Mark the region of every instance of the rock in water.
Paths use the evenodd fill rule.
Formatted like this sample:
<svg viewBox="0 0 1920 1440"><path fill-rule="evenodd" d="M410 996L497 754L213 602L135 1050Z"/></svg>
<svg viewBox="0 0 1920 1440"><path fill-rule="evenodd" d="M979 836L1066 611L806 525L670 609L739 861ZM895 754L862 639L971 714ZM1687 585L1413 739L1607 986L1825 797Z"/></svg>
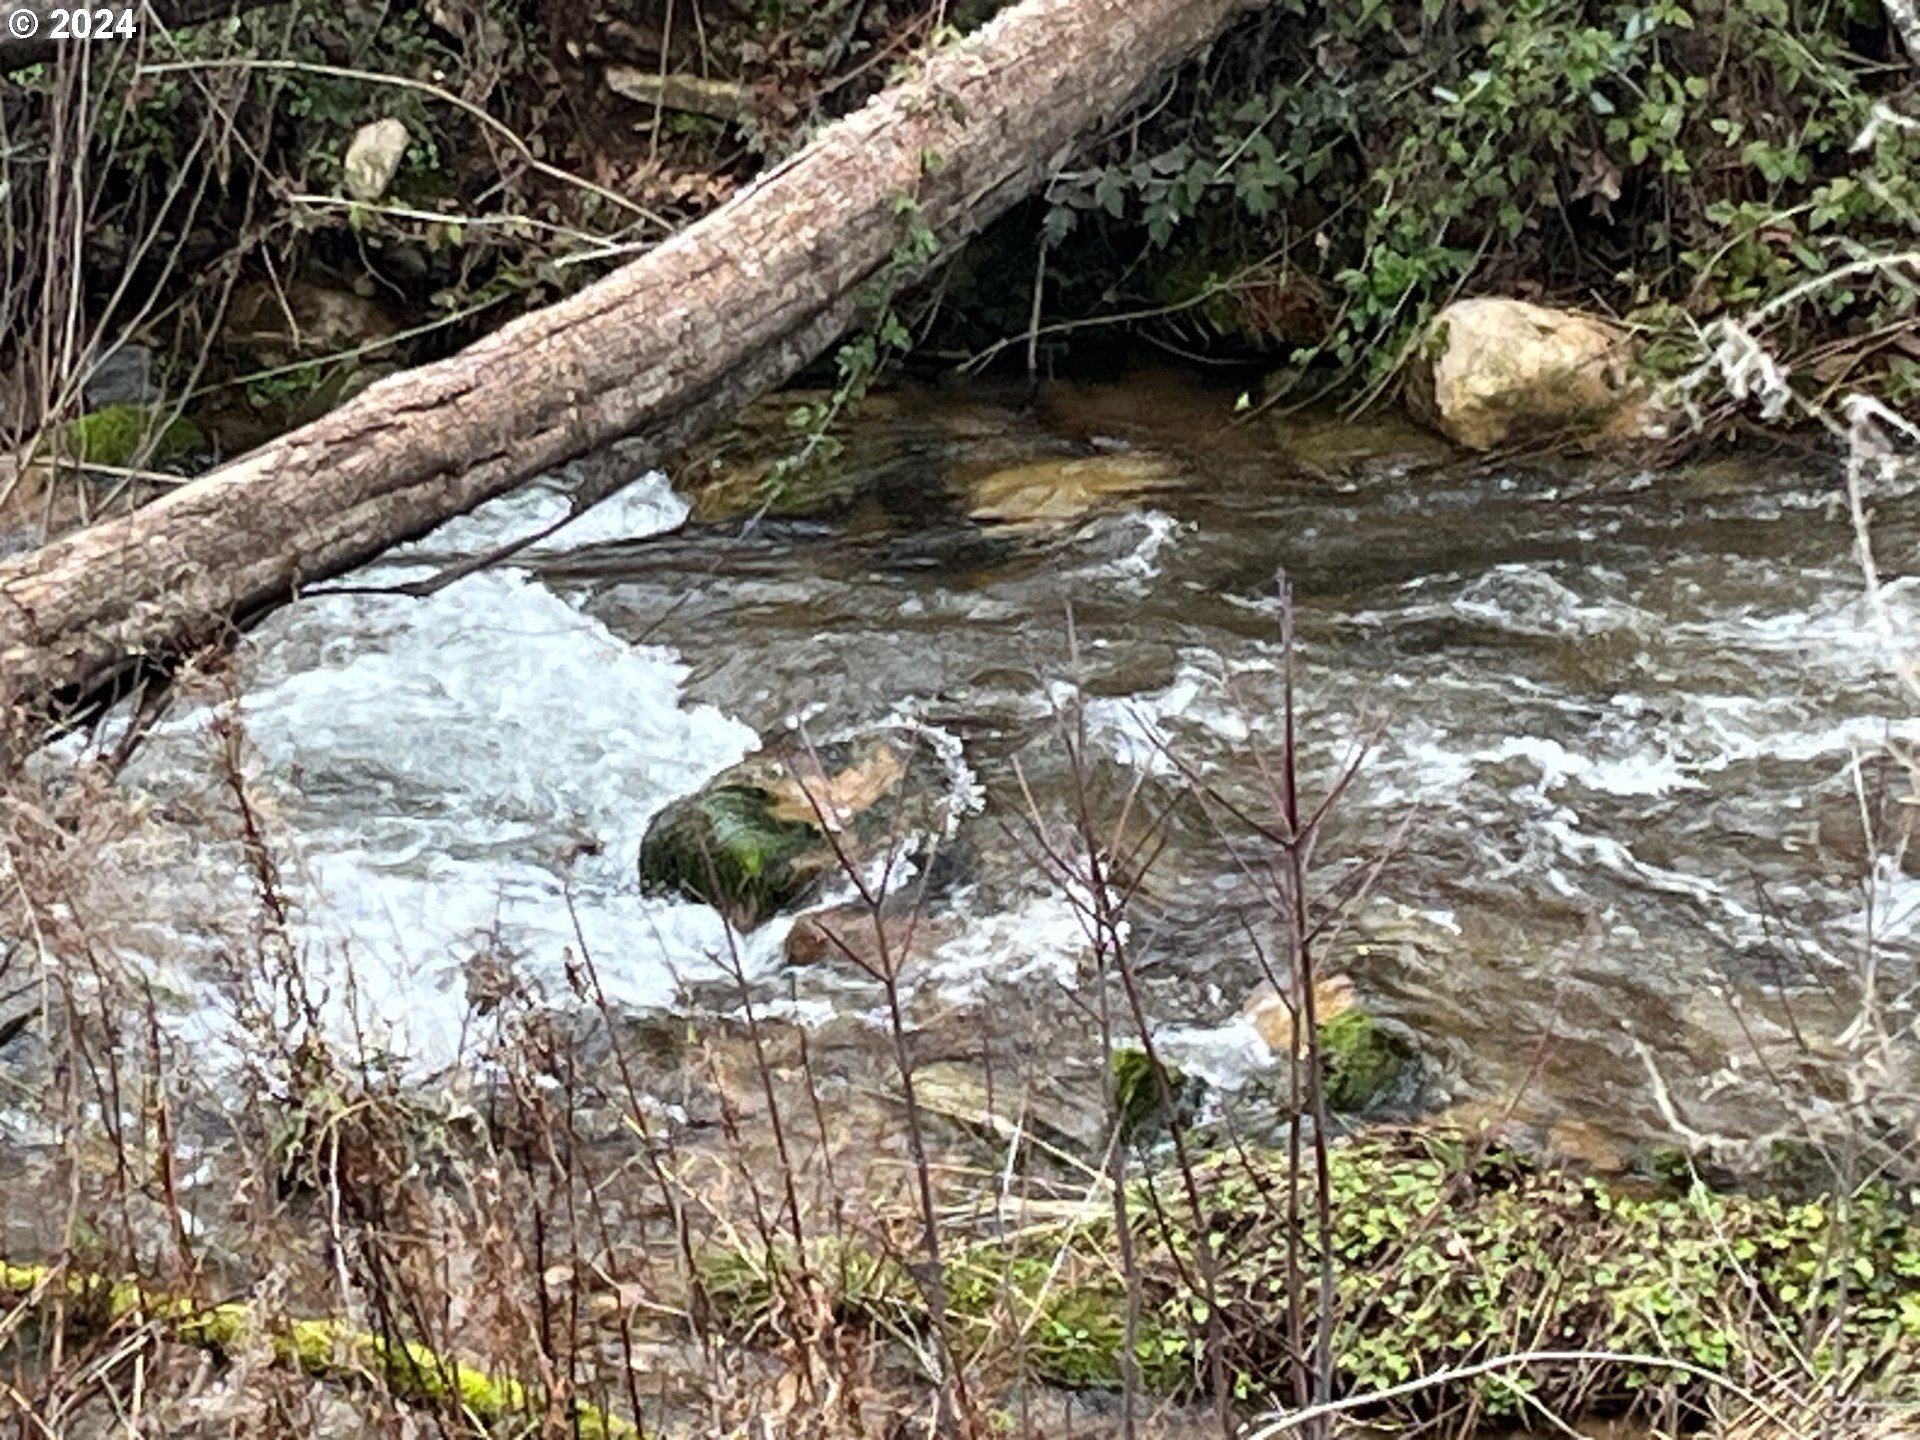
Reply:
<svg viewBox="0 0 1920 1440"><path fill-rule="evenodd" d="M1440 312L1413 361L1409 379L1409 403L1416 413L1460 445L1483 451L1514 443L1567 438L1632 438L1650 433L1651 417L1646 395L1632 373L1636 345L1627 330L1596 317L1499 297L1458 301Z"/></svg>
<svg viewBox="0 0 1920 1440"><path fill-rule="evenodd" d="M1194 1124L1206 1095L1206 1083L1133 1047L1114 1049L1109 1058L1121 1139L1147 1141L1170 1132L1175 1119L1184 1127Z"/></svg>
<svg viewBox="0 0 1920 1440"><path fill-rule="evenodd" d="M899 893L885 900L877 917L864 903L850 902L804 913L797 918L785 941L785 959L792 965L844 964L859 972L878 974L927 954L959 932L952 915L928 913L919 894Z"/></svg>
<svg viewBox="0 0 1920 1440"><path fill-rule="evenodd" d="M1314 1008L1319 1030L1320 1050L1326 1067L1325 1088L1329 1110L1339 1114L1361 1113L1401 1092L1414 1058L1403 1041L1380 1025L1363 1007L1351 979L1341 974L1318 978L1314 987ZM1290 1048L1304 1056L1306 1049L1289 1005L1270 985L1262 984L1243 1009L1270 1050L1283 1058Z"/></svg>
<svg viewBox="0 0 1920 1440"><path fill-rule="evenodd" d="M850 864L864 870L892 852L913 855L948 833L967 802L956 761L926 731L889 727L808 749L796 739L772 745L719 775L702 790L668 806L650 823L639 854L640 881L648 893L674 893L715 906L740 930L749 930L813 894L824 878Z"/></svg>
<svg viewBox="0 0 1920 1440"><path fill-rule="evenodd" d="M1123 453L1076 459L1047 459L995 471L969 485L968 510L975 521L1012 528L1048 528L1074 524L1101 508L1165 490L1178 483L1178 471L1165 459L1151 454Z"/></svg>

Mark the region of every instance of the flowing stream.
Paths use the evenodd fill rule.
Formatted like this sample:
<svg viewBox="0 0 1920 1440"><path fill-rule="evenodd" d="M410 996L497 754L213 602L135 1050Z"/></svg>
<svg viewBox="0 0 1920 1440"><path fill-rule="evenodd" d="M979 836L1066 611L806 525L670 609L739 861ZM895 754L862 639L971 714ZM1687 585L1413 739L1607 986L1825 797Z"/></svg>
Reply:
<svg viewBox="0 0 1920 1440"><path fill-rule="evenodd" d="M1855 757L1871 801L1897 772L1872 759L1887 743L1920 740L1920 703L1899 686L1857 568L1834 465L1817 457L1724 459L1658 475L1601 459L1467 465L1398 422L1234 416L1233 391L1152 374L1021 394L960 386L883 396L848 441L854 498L816 519L681 525L687 506L652 476L530 553L422 599L368 592L543 523L562 503L547 489L512 496L355 576L361 591L310 598L270 619L244 643L238 688L268 819L311 951L378 1041L430 1069L460 1049L474 953L502 952L553 978L583 943L617 1005L725 1004L718 980L737 962L770 1006L810 1020L871 1010L873 985L835 965L787 966L780 920L736 943L706 907L639 896L633 864L648 818L799 716L813 734L910 716L958 740L980 788L912 973L921 1003L1027 1036L1030 1054L1062 1050L1084 946L1072 908L1040 882L1013 824L1029 802L1061 819L1074 793L1059 718L1082 695L1096 806L1115 816L1136 772L1149 808L1169 806L1168 845L1143 884L1129 928L1170 1046L1184 1063L1229 1087L1271 1063L1240 1008L1261 974L1253 941L1273 938L1256 853L1191 782L1257 809L1280 747L1284 671L1277 575L1295 592L1304 780L1315 795L1360 739L1370 750L1320 849L1328 886L1385 858L1334 950L1376 1013L1413 1040L1424 1064L1419 1105L1523 1096L1524 1113L1634 1143L1687 1127L1750 1136L1781 1123L1777 1076L1840 1063L1832 1039L1852 1017L1848 981L1869 953L1893 976L1909 965L1915 893L1894 856L1875 863L1860 839ZM204 707L170 718L129 773L163 814L187 811L210 750ZM168 901L231 884L231 873L183 838ZM1897 575L1917 536L1914 506L1881 497L1880 558ZM1882 597L1895 626L1912 625L1920 591L1896 578ZM989 477L1036 466L1011 499Z"/></svg>

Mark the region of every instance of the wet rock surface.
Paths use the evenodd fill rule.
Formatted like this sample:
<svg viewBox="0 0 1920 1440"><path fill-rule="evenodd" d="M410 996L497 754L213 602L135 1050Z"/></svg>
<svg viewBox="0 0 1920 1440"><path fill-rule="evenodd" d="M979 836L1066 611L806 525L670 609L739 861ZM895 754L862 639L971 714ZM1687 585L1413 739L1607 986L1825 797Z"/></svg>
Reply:
<svg viewBox="0 0 1920 1440"><path fill-rule="evenodd" d="M976 520L990 525L1030 528L1060 526L1082 520L1103 507L1145 500L1178 484L1180 472L1164 457L1125 451L1082 458L1038 461L985 474L967 485L968 513Z"/></svg>
<svg viewBox="0 0 1920 1440"><path fill-rule="evenodd" d="M640 851L639 872L643 887L711 903L741 929L752 929L816 891L831 876L858 877L876 865L899 873L935 839L947 834L964 802L956 788L951 756L918 731L894 728L812 746L799 737L785 738L722 774L697 794L669 805L650 825Z"/></svg>

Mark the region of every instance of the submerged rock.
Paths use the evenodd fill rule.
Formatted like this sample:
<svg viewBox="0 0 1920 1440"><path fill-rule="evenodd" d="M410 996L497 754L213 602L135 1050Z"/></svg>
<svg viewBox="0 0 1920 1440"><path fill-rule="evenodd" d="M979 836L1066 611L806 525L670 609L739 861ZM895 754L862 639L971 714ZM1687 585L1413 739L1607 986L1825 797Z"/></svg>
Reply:
<svg viewBox="0 0 1920 1440"><path fill-rule="evenodd" d="M1483 451L1515 443L1570 438L1632 438L1650 433L1648 398L1633 375L1636 346L1627 330L1597 317L1516 300L1487 297L1456 302L1440 312L1414 359L1409 380L1409 400L1416 413L1462 446Z"/></svg>
<svg viewBox="0 0 1920 1440"><path fill-rule="evenodd" d="M1002 526L1050 527L1071 524L1110 503L1129 500L1168 489L1178 482L1178 472L1166 458L1147 453L1128 452L1073 459L1046 459L991 472L968 485L968 512L975 521Z"/></svg>
<svg viewBox="0 0 1920 1440"><path fill-rule="evenodd" d="M808 912L798 918L786 938L785 957L792 965L836 964L875 974L902 967L908 960L922 958L957 933L953 916L928 913L917 894L889 896L876 916L865 904L850 903Z"/></svg>
<svg viewBox="0 0 1920 1440"><path fill-rule="evenodd" d="M1325 1092L1329 1109L1337 1113L1361 1113L1398 1092L1414 1058L1405 1043L1375 1020L1362 1006L1352 981L1342 974L1318 979L1314 987L1314 1008L1319 1030L1320 1050L1326 1064ZM1243 1008L1264 1042L1279 1057L1291 1050L1304 1053L1305 1045L1288 1004L1270 985L1262 985Z"/></svg>
<svg viewBox="0 0 1920 1440"><path fill-rule="evenodd" d="M1373 473L1398 474L1447 463L1458 455L1449 444L1399 411L1383 409L1354 420L1327 410L1269 412L1265 419L1267 431L1288 461L1312 474L1325 477L1343 477Z"/></svg>
<svg viewBox="0 0 1920 1440"><path fill-rule="evenodd" d="M851 866L863 869L893 853L913 854L949 830L966 802L952 757L926 732L900 726L807 748L796 740L769 747L719 775L703 789L668 806L650 823L640 850L639 871L642 888L652 893L672 892L716 906L738 929L750 929L810 896L825 877Z"/></svg>
<svg viewBox="0 0 1920 1440"><path fill-rule="evenodd" d="M824 441L810 442L812 430L833 406L828 392L795 389L778 392L748 405L674 469L674 485L690 502L694 519L705 524L762 515L779 518L812 517L844 511L875 484L903 447L899 402L892 394L868 394L859 407L858 423L841 423Z"/></svg>

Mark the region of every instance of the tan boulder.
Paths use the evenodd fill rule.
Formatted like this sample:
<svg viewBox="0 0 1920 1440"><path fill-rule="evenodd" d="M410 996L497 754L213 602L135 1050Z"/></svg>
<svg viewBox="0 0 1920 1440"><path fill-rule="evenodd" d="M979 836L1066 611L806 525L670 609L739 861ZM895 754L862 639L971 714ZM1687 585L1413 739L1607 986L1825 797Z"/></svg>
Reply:
<svg viewBox="0 0 1920 1440"><path fill-rule="evenodd" d="M1098 510L1171 489L1181 480L1178 470L1165 458L1144 452L1125 452L1073 459L1045 459L994 471L968 484L968 511L980 523L1015 529L1044 529L1075 524Z"/></svg>
<svg viewBox="0 0 1920 1440"><path fill-rule="evenodd" d="M1490 297L1458 301L1441 311L1413 362L1409 378L1409 402L1416 414L1459 444L1480 452L1519 443L1564 439L1636 438L1652 433L1653 418L1644 389L1633 375L1636 345L1628 330L1597 317L1516 300Z"/></svg>

